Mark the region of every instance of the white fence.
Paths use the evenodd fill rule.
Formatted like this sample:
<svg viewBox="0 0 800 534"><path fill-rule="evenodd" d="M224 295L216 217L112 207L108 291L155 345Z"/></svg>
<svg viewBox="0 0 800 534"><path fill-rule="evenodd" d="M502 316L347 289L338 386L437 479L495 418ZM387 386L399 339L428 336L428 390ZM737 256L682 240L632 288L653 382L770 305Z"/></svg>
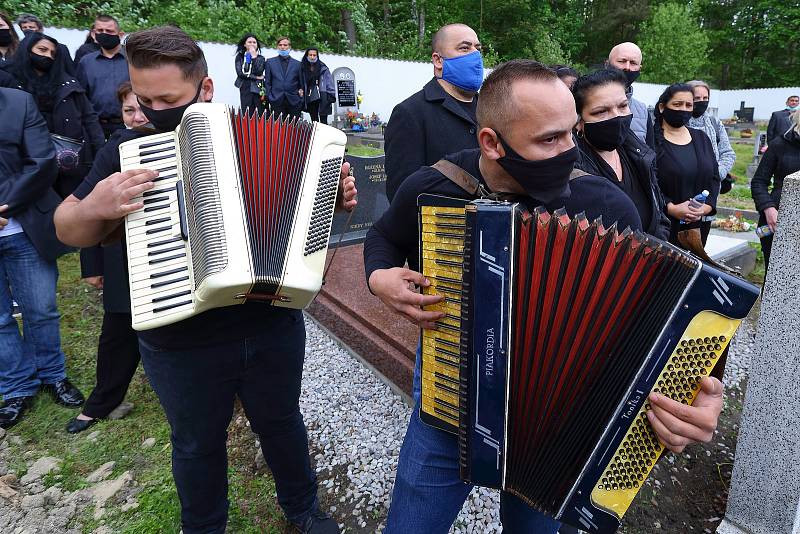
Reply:
<svg viewBox="0 0 800 534"><path fill-rule="evenodd" d="M337 55L322 52L321 58L331 70L346 66L353 70L356 76L356 89L364 95L360 110L366 114L377 113L383 121L387 121L394 106L421 88L433 75L433 69L430 63ZM787 96L800 94L800 87L785 88L721 90L712 90L710 107L718 109L718 116L723 119L733 117L733 110L738 110L743 100L746 107L754 107L755 120L768 120L772 112L784 108ZM239 93L233 84L235 80L234 59L235 49L233 45L214 43L200 43L209 65L210 75L215 83L215 101L238 105ZM46 32L67 46L73 52L84 42L86 30L47 28ZM656 84L634 83L634 94L636 98L650 106L654 105L666 86ZM277 51L273 49L262 50L266 57L277 55ZM293 51L291 55L299 60L303 52Z"/></svg>

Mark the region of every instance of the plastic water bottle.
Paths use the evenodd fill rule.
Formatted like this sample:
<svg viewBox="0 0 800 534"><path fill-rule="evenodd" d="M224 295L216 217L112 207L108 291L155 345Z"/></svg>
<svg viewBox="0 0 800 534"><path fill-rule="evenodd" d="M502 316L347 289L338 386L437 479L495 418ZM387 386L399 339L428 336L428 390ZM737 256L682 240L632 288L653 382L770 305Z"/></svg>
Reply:
<svg viewBox="0 0 800 534"><path fill-rule="evenodd" d="M764 225L760 227L758 227L755 231L756 235L760 238L768 237L769 236L773 235L774 232L772 230L769 225Z"/></svg>
<svg viewBox="0 0 800 534"><path fill-rule="evenodd" d="M703 191L691 199L689 201L689 206L695 209L701 208L705 203L707 199L709 194L709 190L703 190ZM688 222L682 219L681 224L685 224Z"/></svg>

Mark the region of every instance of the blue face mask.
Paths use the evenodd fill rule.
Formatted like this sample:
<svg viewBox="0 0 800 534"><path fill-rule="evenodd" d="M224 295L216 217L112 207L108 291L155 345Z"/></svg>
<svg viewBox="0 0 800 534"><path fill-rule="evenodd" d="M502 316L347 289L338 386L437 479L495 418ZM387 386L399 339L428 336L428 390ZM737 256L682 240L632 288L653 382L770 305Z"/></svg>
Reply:
<svg viewBox="0 0 800 534"><path fill-rule="evenodd" d="M789 111L793 112L799 109L800 109L800 106L796 106L792 107L790 106L786 106L786 109Z"/></svg>
<svg viewBox="0 0 800 534"><path fill-rule="evenodd" d="M483 73L484 69L481 53L477 50L465 55L452 58L443 58L443 67L441 79L442 79L463 90L471 92L478 92L483 80Z"/></svg>
<svg viewBox="0 0 800 534"><path fill-rule="evenodd" d="M290 51L288 50L278 50L278 54L283 57L289 56Z"/></svg>

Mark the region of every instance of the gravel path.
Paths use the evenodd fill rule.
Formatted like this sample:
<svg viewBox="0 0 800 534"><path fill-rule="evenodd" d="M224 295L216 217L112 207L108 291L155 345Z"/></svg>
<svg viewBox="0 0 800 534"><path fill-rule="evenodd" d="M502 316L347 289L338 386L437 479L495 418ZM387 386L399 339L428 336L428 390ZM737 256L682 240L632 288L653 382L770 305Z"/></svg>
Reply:
<svg viewBox="0 0 800 534"><path fill-rule="evenodd" d="M347 524L356 524L362 532L382 527L390 501L398 457L411 409L392 389L335 342L313 321L307 319L307 350L301 405L313 447L318 450L315 459L323 490L339 496L332 512L343 522L342 512L347 512ZM480 532L500 532L499 513L499 492L476 487L462 510L451 532L465 533ZM732 342L725 375L726 387L737 386L746 376L754 343L755 321L750 317L743 323Z"/></svg>

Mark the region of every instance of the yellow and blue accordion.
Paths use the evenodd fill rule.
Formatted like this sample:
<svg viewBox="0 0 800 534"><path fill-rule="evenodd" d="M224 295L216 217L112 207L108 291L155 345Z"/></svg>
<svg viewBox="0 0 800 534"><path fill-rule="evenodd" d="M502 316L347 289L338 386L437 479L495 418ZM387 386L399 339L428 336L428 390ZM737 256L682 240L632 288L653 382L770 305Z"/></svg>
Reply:
<svg viewBox="0 0 800 534"><path fill-rule="evenodd" d="M642 233L605 228L601 222L540 208L531 213L518 204L480 200L471 202L422 194L419 199L422 272L432 283L424 292L444 296L441 302L426 309L445 312L436 329L423 331L421 420L458 435L461 476L465 482L508 491L543 513L589 532L613 532L664 449L646 418L649 393L656 392L690 405L700 390L699 380L712 372L759 293L756 286L705 263L686 252Z"/></svg>

